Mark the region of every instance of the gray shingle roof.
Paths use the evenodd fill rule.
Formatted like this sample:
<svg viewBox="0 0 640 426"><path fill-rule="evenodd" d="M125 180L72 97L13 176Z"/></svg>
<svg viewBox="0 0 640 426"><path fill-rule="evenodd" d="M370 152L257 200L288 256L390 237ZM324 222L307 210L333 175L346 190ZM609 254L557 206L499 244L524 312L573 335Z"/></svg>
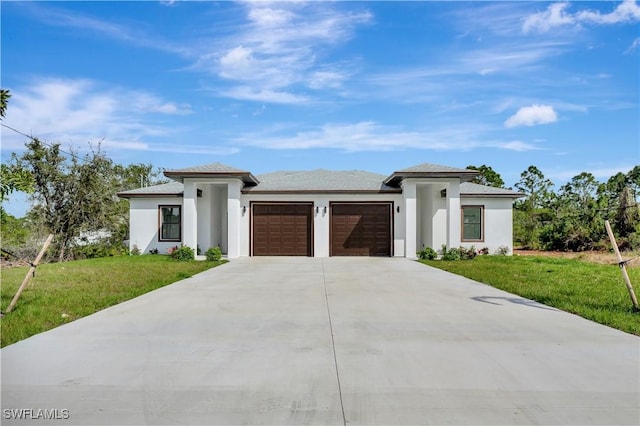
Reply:
<svg viewBox="0 0 640 426"><path fill-rule="evenodd" d="M463 169L427 163L424 163L397 171L385 179L384 183L393 186L398 186L403 179L410 178L449 177L457 177L461 179L461 182L467 181L480 174L478 171L467 169Z"/></svg>
<svg viewBox="0 0 640 426"><path fill-rule="evenodd" d="M144 196L161 196L165 195L170 196L177 196L182 194L183 190L183 184L179 182L170 182L170 183L135 189L121 192L117 194L119 196L123 198L139 197Z"/></svg>
<svg viewBox="0 0 640 426"><path fill-rule="evenodd" d="M174 173L249 173L248 171L235 168L224 164L219 162L215 162L209 164L191 167L179 169L167 170L165 172Z"/></svg>
<svg viewBox="0 0 640 426"><path fill-rule="evenodd" d="M395 173L463 173L474 172L469 169L463 169L440 165L427 163L421 164L404 169L396 171Z"/></svg>
<svg viewBox="0 0 640 426"><path fill-rule="evenodd" d="M524 195L516 191L510 190L512 189L499 188L467 182L465 182L460 184L460 194L463 196L472 196L493 197L497 197L518 198Z"/></svg>
<svg viewBox="0 0 640 426"><path fill-rule="evenodd" d="M223 178L226 177L240 178L247 185L254 185L258 183L257 179L248 171L239 169L217 162L209 164L173 170L165 170L164 175L172 179L182 182L185 177L209 177L214 176Z"/></svg>
<svg viewBox="0 0 640 426"><path fill-rule="evenodd" d="M302 191L323 192L359 192L363 191L380 192L398 192L398 189L382 184L386 176L369 172L356 170L352 171L333 171L320 169L311 171L280 171L256 176L260 182L257 186L245 189L245 192L298 192Z"/></svg>
<svg viewBox="0 0 640 426"><path fill-rule="evenodd" d="M395 184L404 177L425 174L433 176L442 173L457 176L461 174L469 178L473 176L465 173L474 171L430 164L423 164L396 172L390 178L380 174L357 170L347 171L334 171L321 169L310 171L280 171L258 175L257 179L248 172L233 168L220 163L214 163L206 165L170 171L177 173L169 177L179 176L230 176L241 177L245 183L244 193L320 192L387 192L396 193L401 192L400 188L388 185L391 178L396 176ZM146 197L179 196L183 195L183 185L180 181L121 192L117 195L124 198ZM491 187L467 182L462 182L460 188L461 196L498 197L519 198L522 194L509 189Z"/></svg>

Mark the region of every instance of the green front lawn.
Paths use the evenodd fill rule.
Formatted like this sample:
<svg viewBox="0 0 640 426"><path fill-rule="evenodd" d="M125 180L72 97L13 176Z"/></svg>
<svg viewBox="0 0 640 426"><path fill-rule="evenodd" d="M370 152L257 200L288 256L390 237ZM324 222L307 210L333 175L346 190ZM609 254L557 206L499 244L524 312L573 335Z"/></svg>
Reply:
<svg viewBox="0 0 640 426"><path fill-rule="evenodd" d="M226 262L191 261L180 262L163 255L147 255L143 256L126 256L92 259L60 263L44 264L37 267L36 275L24 291L13 311L1 318L1 343L2 347L82 317L193 275ZM3 313L6 309L28 271L28 267L2 269L1 302Z"/></svg>
<svg viewBox="0 0 640 426"><path fill-rule="evenodd" d="M591 263L576 259L567 259L527 256L481 256L471 260L449 261L438 260L421 262L495 287L583 317L620 330L640 336L640 313L633 311L630 297L617 265L606 265ZM628 272L637 294L640 296L640 268L629 268Z"/></svg>

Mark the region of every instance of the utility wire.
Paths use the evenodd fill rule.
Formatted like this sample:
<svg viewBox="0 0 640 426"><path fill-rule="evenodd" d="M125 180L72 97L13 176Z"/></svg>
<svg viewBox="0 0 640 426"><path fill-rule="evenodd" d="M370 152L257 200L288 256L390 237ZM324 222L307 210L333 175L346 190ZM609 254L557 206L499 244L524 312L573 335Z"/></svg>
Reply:
<svg viewBox="0 0 640 426"><path fill-rule="evenodd" d="M18 134L26 137L35 142L36 141L51 148L55 145L54 144L38 139L28 134L23 132L3 123L0 123L0 127L1 126L10 130ZM81 162L86 162L86 159L80 157L76 154L63 150L58 144L58 150L63 153L70 156L75 159Z"/></svg>

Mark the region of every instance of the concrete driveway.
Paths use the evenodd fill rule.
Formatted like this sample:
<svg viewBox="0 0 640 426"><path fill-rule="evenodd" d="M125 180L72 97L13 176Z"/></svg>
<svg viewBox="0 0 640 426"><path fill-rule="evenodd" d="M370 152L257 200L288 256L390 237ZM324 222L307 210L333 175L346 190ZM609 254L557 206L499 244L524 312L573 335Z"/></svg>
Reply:
<svg viewBox="0 0 640 426"><path fill-rule="evenodd" d="M426 424L580 424L640 424L640 339L492 288L406 259L356 258L255 258L238 260L2 349L2 424L289 424L364 425ZM49 415L60 419L49 421L41 419ZM19 415L34 420L16 420Z"/></svg>

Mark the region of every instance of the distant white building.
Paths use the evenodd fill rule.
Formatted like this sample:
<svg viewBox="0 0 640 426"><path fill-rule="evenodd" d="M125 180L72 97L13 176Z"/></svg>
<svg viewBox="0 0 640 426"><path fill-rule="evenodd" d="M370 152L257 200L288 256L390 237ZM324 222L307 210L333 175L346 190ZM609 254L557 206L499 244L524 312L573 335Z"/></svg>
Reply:
<svg viewBox="0 0 640 426"><path fill-rule="evenodd" d="M362 171L281 171L255 176L251 172L232 168L219 162L202 166L165 171L165 175L176 182L122 192L118 196L130 199L130 247L146 252L156 248L162 253L179 244L204 250L218 245L229 258L245 256L380 256L413 257L425 246L438 250L442 246L487 248L492 253L505 246L512 249L512 203L523 194L510 190L474 184L468 181L478 175L478 171L428 164L423 164L395 172L388 176Z"/></svg>

